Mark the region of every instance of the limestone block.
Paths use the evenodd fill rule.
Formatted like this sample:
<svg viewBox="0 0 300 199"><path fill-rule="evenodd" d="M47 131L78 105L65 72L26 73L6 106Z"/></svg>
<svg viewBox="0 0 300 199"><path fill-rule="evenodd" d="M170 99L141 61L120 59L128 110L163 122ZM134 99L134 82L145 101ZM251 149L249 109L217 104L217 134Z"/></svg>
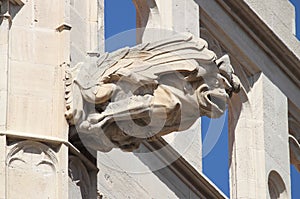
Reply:
<svg viewBox="0 0 300 199"><path fill-rule="evenodd" d="M83 62L81 61L86 59L86 53L84 52L80 49L78 49L76 43L72 43L71 46L70 51L70 55L72 60L71 65L74 66L78 63Z"/></svg>
<svg viewBox="0 0 300 199"><path fill-rule="evenodd" d="M9 32L9 21L7 18L3 18L3 20L1 24L0 25L0 36L1 34L0 41L0 91L0 102L1 100L0 107L0 130L5 130L6 124L7 103L8 87L8 71L9 43L8 30Z"/></svg>
<svg viewBox="0 0 300 199"><path fill-rule="evenodd" d="M285 24L281 23L274 23L273 30L278 37L291 49L294 51L295 55L299 56L300 54L297 50L299 48L300 44L299 40L298 40L293 33L291 36L290 32Z"/></svg>
<svg viewBox="0 0 300 199"><path fill-rule="evenodd" d="M144 146L143 146L135 153L125 153L118 150L114 150L109 153L98 153L98 167L101 168L98 174L98 188L105 198L150 198L187 198L192 191L181 181L178 178L169 168L161 168L157 171L157 165L163 164L156 155L152 155L153 158L147 158L151 152ZM129 188L131 191L127 191Z"/></svg>
<svg viewBox="0 0 300 199"><path fill-rule="evenodd" d="M271 28L278 23L281 23L285 25L290 35L294 34L295 24L295 9L291 2L286 0L269 0L271 1L265 0L245 0L245 1L253 10L255 12L261 17L261 19L265 21L267 25L269 25Z"/></svg>
<svg viewBox="0 0 300 199"><path fill-rule="evenodd" d="M194 124L187 130L179 132L174 132L171 134L169 134L162 137L180 154L194 167L197 171L202 172L202 163L201 165L202 160L201 151L202 153L201 138L201 119L199 118L200 119L196 120Z"/></svg>
<svg viewBox="0 0 300 199"><path fill-rule="evenodd" d="M229 109L233 112L229 119L230 138L231 142L230 147L232 151L231 156L231 198L269 198L268 181L270 172L275 171L279 173L285 185L287 195L290 196L290 172L288 139L287 116L287 100L284 94L263 74L258 74L251 79L253 86L247 94L247 100L244 101L240 95L239 99L233 98L232 104L241 109ZM240 99L243 103L242 107L236 102ZM235 130L234 134L231 133Z"/></svg>
<svg viewBox="0 0 300 199"><path fill-rule="evenodd" d="M38 98L34 97L18 96L11 96L9 99L10 102L8 120L8 130L12 130L26 132L30 132L36 134L52 134L51 128L52 124L51 123L51 111L47 107L51 104L51 100L42 100ZM43 118L40 116L43 115Z"/></svg>
<svg viewBox="0 0 300 199"><path fill-rule="evenodd" d="M295 22L295 9L291 2L286 0L269 0L271 1L266 0L260 1L262 0L244 0L258 16L268 25L270 29L274 31L275 34L292 49L296 49L295 45L300 42L294 38L296 25Z"/></svg>
<svg viewBox="0 0 300 199"><path fill-rule="evenodd" d="M10 83L11 93L14 94L39 97L44 98L50 100L53 94L50 91L54 90L53 85L55 81L54 67L50 65L35 64L26 62L15 61L11 61L10 66L11 70L10 71L11 76L10 79Z"/></svg>
<svg viewBox="0 0 300 199"><path fill-rule="evenodd" d="M99 46L97 45L99 45L98 38L98 24L95 22L89 22L89 46L88 44L89 51L98 51Z"/></svg>
<svg viewBox="0 0 300 199"><path fill-rule="evenodd" d="M54 11L58 6L61 2L60 0L53 0L49 1L33 1L33 14L34 20L33 22L35 27L51 29L52 30L54 30L60 22L61 16L61 14L59 13L54 13Z"/></svg>
<svg viewBox="0 0 300 199"><path fill-rule="evenodd" d="M52 136L58 137L60 138L67 139L68 135L68 125L63 113L62 115L62 113L65 109L65 102L60 99L64 98L64 93L62 92L65 88L62 81L65 75L65 69L66 68L64 66L56 67L53 68L54 72L54 80L52 83L52 109L51 107L52 122L56 125L52 125Z"/></svg>
<svg viewBox="0 0 300 199"><path fill-rule="evenodd" d="M58 197L56 198L69 198L68 195L68 174L69 170L68 167L69 155L70 147L65 144L61 144L57 145L54 145L55 148L57 153L59 169L57 173L58 177L58 188L59 186L58 193Z"/></svg>
<svg viewBox="0 0 300 199"><path fill-rule="evenodd" d="M295 28L295 8L292 3L288 0L272 0L268 1L265 1L265 5L269 8L268 9L272 10L273 14L279 19L277 20L273 19L273 21L274 25L279 22L279 23L283 23L286 27L289 34L295 34L295 32L293 32Z"/></svg>
<svg viewBox="0 0 300 199"><path fill-rule="evenodd" d="M0 107L1 112L0 115L0 130L5 130L6 128L6 121L7 117L6 119L7 105L7 98L8 92L3 90L0 90L0 102L1 100Z"/></svg>
<svg viewBox="0 0 300 199"><path fill-rule="evenodd" d="M199 13L199 6L195 1L191 0L187 0L186 2L185 11L186 15L185 20L185 26L186 30L184 31L190 32L193 34L198 35L200 34L199 30L200 26L200 20L190 20L193 19L198 19L200 18Z"/></svg>
<svg viewBox="0 0 300 199"><path fill-rule="evenodd" d="M10 53L11 59L15 60L24 61L30 61L32 62L34 58L34 53L33 36L33 31L27 28L16 27L11 30L11 40L10 45L12 46L16 46L18 47L10 48Z"/></svg>
<svg viewBox="0 0 300 199"><path fill-rule="evenodd" d="M80 199L84 198L82 197L80 187L76 184L80 181L75 182L77 181L72 181L72 180L70 177L68 182L69 184L68 191L68 195L70 199Z"/></svg>
<svg viewBox="0 0 300 199"><path fill-rule="evenodd" d="M45 32L43 31L35 31L34 34L33 42L34 46L33 45L34 51L34 63L39 64L48 64L56 66L61 63L58 63L59 52L57 49L60 47L57 33L54 31Z"/></svg>
<svg viewBox="0 0 300 199"><path fill-rule="evenodd" d="M157 0L159 1L155 1L158 12L159 13L160 21L156 21L159 22L160 27L155 26L150 28L163 28L168 30L172 30L173 28L173 19L172 14L173 16L174 10L169 7L172 6L172 1L170 0L163 0L165 1Z"/></svg>
<svg viewBox="0 0 300 199"><path fill-rule="evenodd" d="M146 42L157 40L157 38L162 38L170 36L170 34L174 34L174 32L189 32L195 35L199 35L199 20L189 20L192 19L199 18L199 6L194 1L190 0L183 1L177 0L174 1L168 0L161 1L163 0L150 1L146 3L135 0L135 3L137 8L138 24L138 28L142 28L147 27L144 31L138 30L138 41Z"/></svg>
<svg viewBox="0 0 300 199"><path fill-rule="evenodd" d="M101 171L98 176L98 186L97 186L99 191L104 198L148 198L151 196L147 193L146 189L144 189L125 172L119 172L115 170L111 170L103 165L98 165L98 167L101 167Z"/></svg>
<svg viewBox="0 0 300 199"><path fill-rule="evenodd" d="M3 49L0 54L1 58L5 58L4 57L6 54L7 56L7 50L3 50L8 48L7 47L9 42L8 38L9 26L9 22L6 18L5 20L3 20L1 25L0 26L1 35L2 35L0 39L0 48ZM3 63L3 59L1 60Z"/></svg>
<svg viewBox="0 0 300 199"><path fill-rule="evenodd" d="M99 12L99 8L98 1L96 0L90 0L88 1L89 3L89 12L88 10L89 18L89 22L93 22L97 23L98 21L98 14L100 14Z"/></svg>
<svg viewBox="0 0 300 199"><path fill-rule="evenodd" d="M77 13L77 11L71 7L71 11L70 12L72 28L70 33L71 35L71 37L72 45L76 47L76 48L84 53L85 53L89 50L91 50L87 48L89 47L88 43L89 41L87 35L89 35L88 32L88 25L84 18L82 17L85 16L80 14L82 13Z"/></svg>
<svg viewBox="0 0 300 199"><path fill-rule="evenodd" d="M10 87L11 91L9 96L8 119L8 129L13 130L34 133L38 133L51 135L67 136L62 134L62 131L65 132L65 128L61 127L66 125L64 118L63 120L64 104L62 98L63 85L59 82L62 77L57 71L61 70L50 65L42 65L16 61L11 61L10 65L11 69L10 74Z"/></svg>
<svg viewBox="0 0 300 199"><path fill-rule="evenodd" d="M98 49L100 53L103 53L105 49L104 43L105 43L104 22L104 0L98 0L98 26L97 30L98 34L98 45L99 49Z"/></svg>
<svg viewBox="0 0 300 199"><path fill-rule="evenodd" d="M199 6L192 0L184 0L186 1L178 0L172 1L173 13L173 25L172 29L178 32L190 32L194 34L195 35L199 35L199 20L195 20L200 18L199 17ZM166 10L162 11L165 12Z"/></svg>
<svg viewBox="0 0 300 199"><path fill-rule="evenodd" d="M32 26L34 22L33 4L33 1L29 0L31 1L27 1L21 8L20 6L11 4L10 10L11 14L13 17L13 26L17 26L28 27Z"/></svg>
<svg viewBox="0 0 300 199"><path fill-rule="evenodd" d="M72 6L71 9L75 11L78 15L80 15L84 21L88 21L89 19L89 14L91 13L88 13L90 9L89 6L89 4L91 0L85 1L77 0L73 0L71 6ZM95 7L94 9L96 9Z"/></svg>
<svg viewBox="0 0 300 199"><path fill-rule="evenodd" d="M10 48L10 54L12 60L24 61L26 62L40 64L59 65L58 61L59 51L56 49L59 49L59 40L58 33L55 32L55 30L41 30L29 29L20 27L16 27L11 30L12 31L11 36L11 46L18 46Z"/></svg>
<svg viewBox="0 0 300 199"><path fill-rule="evenodd" d="M269 178L270 172L276 171L282 180L285 188L284 193L285 191L286 196L290 196L290 166L288 138L288 108L287 99L283 93L266 78L264 76L264 90L263 95L264 99L263 103L264 111L264 137L265 147L266 155L265 153L266 163L266 178Z"/></svg>
<svg viewBox="0 0 300 199"><path fill-rule="evenodd" d="M6 191L6 187L2 185L5 185L6 177L6 158L4 154L6 154L6 136L2 135L0 135L0 152L2 155L0 157L0 185L1 183L0 190L0 198L5 198Z"/></svg>

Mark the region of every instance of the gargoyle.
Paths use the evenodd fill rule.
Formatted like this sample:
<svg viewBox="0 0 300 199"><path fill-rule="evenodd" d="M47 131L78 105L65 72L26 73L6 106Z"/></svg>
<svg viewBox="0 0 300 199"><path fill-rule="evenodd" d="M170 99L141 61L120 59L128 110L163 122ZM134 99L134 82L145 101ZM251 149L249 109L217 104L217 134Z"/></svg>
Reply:
<svg viewBox="0 0 300 199"><path fill-rule="evenodd" d="M114 52L102 55L97 61L88 63L80 63L76 66L67 70L66 77L66 117L71 125L75 125L81 140L86 143L86 147L104 152L109 151L113 148L120 148L125 151L132 151L138 148L141 142L145 140L151 140L175 131L187 130L200 116L207 116L213 118L220 117L226 109L226 103L232 93L239 91L239 79L234 74L228 55L217 59L215 53L209 50L207 42L190 34L181 34L165 40L149 43L141 44L131 48L127 47Z"/></svg>

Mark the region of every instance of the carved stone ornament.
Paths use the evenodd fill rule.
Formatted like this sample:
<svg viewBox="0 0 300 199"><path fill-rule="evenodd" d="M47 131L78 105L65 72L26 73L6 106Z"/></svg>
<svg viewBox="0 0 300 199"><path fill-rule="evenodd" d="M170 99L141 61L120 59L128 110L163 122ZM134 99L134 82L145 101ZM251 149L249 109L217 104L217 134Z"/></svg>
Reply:
<svg viewBox="0 0 300 199"><path fill-rule="evenodd" d="M215 53L209 50L207 41L187 33L175 35L171 38L155 42L141 44L131 48L127 47L101 56L97 61L88 63L80 63L66 71L66 117L71 125L75 125L82 142L89 148L101 151L109 151L113 148L120 148L125 151L132 151L138 148L141 142L145 140L151 140L175 131L187 130L200 116L207 116L213 118L220 117L226 109L226 103L233 92L238 92L240 87L239 80L234 72L227 54L217 60Z"/></svg>

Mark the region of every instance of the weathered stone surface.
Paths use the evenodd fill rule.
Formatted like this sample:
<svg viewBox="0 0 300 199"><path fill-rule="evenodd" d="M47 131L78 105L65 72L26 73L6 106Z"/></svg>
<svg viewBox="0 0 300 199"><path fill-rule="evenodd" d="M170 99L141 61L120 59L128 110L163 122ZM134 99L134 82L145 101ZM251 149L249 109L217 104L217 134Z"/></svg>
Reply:
<svg viewBox="0 0 300 199"><path fill-rule="evenodd" d="M232 111L229 118L229 128L231 159L231 198L268 198L270 193L266 185L270 172L274 170L280 175L286 188L285 193L290 197L290 173L288 139L287 112L287 99L279 89L263 74L258 74L248 79L249 82L252 86L247 95L241 93L238 97L234 96L231 101L234 106L230 107Z"/></svg>
<svg viewBox="0 0 300 199"><path fill-rule="evenodd" d="M57 187L59 184L58 178L59 168L58 162L57 155L51 148L41 143L29 141L23 141L11 146L8 154L6 159L7 169L7 192L8 190L7 197L10 198L39 198L43 197L50 198L55 198L59 195ZM38 194L34 191L31 191L38 188L43 191ZM19 187L22 187L22 191L20 191ZM41 195L39 194L44 193Z"/></svg>
<svg viewBox="0 0 300 199"><path fill-rule="evenodd" d="M0 39L0 58L1 56L0 63L1 67L0 68L0 102L1 100L0 107L1 112L0 115L0 130L4 130L6 128L7 112L7 108L8 84L8 73L7 75L8 67L8 63L9 55L8 57L9 45L9 39L8 35L9 27L9 23L10 23L8 18L2 17L2 23L0 26L0 35L2 35Z"/></svg>
<svg viewBox="0 0 300 199"><path fill-rule="evenodd" d="M150 158L145 158L147 153L152 153L143 145L134 153L125 153L117 149L114 149L108 153L98 153L98 164L101 169L98 175L98 187L104 198L158 198L189 198L189 196L193 194L193 191L183 182L178 177L170 168L166 167L158 169L156 166L160 164L165 165L160 159L160 158L152 154Z"/></svg>
<svg viewBox="0 0 300 199"><path fill-rule="evenodd" d="M263 0L246 0L246 2L249 6L266 24L278 37L281 40L299 57L300 56L299 52L300 46L299 41L296 37L296 17L295 8L291 2L287 0L273 0L269 1Z"/></svg>
<svg viewBox="0 0 300 199"><path fill-rule="evenodd" d="M185 35L176 35L166 40L142 44L132 48L124 48L110 54L105 54L96 61L88 63L81 63L67 73L66 81L67 117L72 125L76 125L78 132L91 149L103 151L108 151L115 147L119 147L126 151L131 151L137 148L142 141L156 138L174 131L180 131L188 129L200 116L219 117L225 112L226 102L233 92L237 92L239 88L239 80L234 74L227 55L217 60L215 54L207 48L207 43L203 40L195 37L190 34Z"/></svg>
<svg viewBox="0 0 300 199"><path fill-rule="evenodd" d="M6 177L5 179L6 173L6 159L5 155L1 155L0 158L0 176L1 176L0 180L0 184L3 185L6 183ZM0 137L0 153L2 154L6 154L6 136L2 135ZM6 186L0 186L0 198L5 198L6 196Z"/></svg>

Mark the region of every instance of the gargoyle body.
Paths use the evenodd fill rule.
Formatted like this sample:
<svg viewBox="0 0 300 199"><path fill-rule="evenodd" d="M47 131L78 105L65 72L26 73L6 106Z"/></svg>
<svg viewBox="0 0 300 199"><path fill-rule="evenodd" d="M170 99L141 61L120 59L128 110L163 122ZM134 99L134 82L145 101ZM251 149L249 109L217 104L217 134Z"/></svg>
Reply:
<svg viewBox="0 0 300 199"><path fill-rule="evenodd" d="M142 141L153 139L172 132L186 130L201 116L207 116L213 118L220 117L226 109L226 103L232 93L239 91L239 80L234 74L227 54L217 60L215 53L209 50L206 41L189 34L181 34L165 40L149 43L141 44L132 48L124 48L114 52L102 55L96 62L80 63L75 67L68 70L66 80L66 99L67 108L66 117L71 125L75 125L81 139L86 143L86 147L101 151L108 151L117 147L125 151L132 151L138 148Z"/></svg>

